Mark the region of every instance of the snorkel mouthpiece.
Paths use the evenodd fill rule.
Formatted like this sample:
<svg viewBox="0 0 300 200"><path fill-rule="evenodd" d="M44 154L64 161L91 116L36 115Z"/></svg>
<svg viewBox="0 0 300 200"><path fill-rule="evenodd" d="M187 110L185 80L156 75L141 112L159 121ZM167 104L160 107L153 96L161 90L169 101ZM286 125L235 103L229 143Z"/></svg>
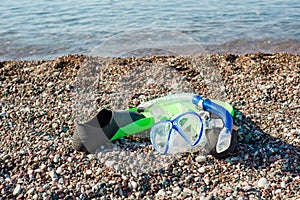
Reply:
<svg viewBox="0 0 300 200"><path fill-rule="evenodd" d="M216 147L216 152L219 153L223 152L229 148L230 147L231 139L231 133L225 126L221 131L218 137L218 141Z"/></svg>

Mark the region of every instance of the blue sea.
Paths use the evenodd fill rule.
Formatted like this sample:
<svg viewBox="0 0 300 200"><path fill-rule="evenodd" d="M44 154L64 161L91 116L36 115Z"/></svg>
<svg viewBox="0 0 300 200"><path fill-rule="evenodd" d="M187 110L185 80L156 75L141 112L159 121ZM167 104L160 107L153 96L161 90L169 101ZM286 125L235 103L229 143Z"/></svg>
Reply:
<svg viewBox="0 0 300 200"><path fill-rule="evenodd" d="M0 60L17 59L37 60L42 59L49 59L68 54L88 54L100 47L110 49L109 41L117 37L122 41L126 41L128 36L135 38L134 34L154 31L162 29L174 33L183 34L194 41L209 53L228 53L243 54L257 52L285 52L300 54L300 0L219 0L150 0L144 1L122 0L63 0L37 0L33 1L25 0L0 0ZM135 37L140 48L143 44L147 48L147 36L143 37ZM165 40L172 42L173 37L165 33L166 38L160 38L160 41ZM123 34L128 32L132 34Z"/></svg>

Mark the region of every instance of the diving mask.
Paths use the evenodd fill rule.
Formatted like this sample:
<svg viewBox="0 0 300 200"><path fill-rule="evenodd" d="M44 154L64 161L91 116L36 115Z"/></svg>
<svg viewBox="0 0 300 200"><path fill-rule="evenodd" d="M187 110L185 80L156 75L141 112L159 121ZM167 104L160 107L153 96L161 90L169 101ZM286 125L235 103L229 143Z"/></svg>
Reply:
<svg viewBox="0 0 300 200"><path fill-rule="evenodd" d="M162 154L170 153L171 154L181 152L190 151L192 147L205 145L206 142L203 133L204 128L202 119L201 119L200 115L195 112L186 112L175 117L169 120L164 120L157 123L151 128L150 137L152 143L155 149Z"/></svg>
<svg viewBox="0 0 300 200"><path fill-rule="evenodd" d="M225 151L230 147L231 141L232 122L232 118L230 114L226 109L219 105L213 102L208 99L203 99L200 95L195 95L192 100L193 104L203 109L199 113L195 112L186 112L178 115L174 117L169 120L164 120L160 121L154 125L151 129L150 134L151 141L155 149L162 154L172 154L182 152L190 152L199 149L204 148L206 144L206 134L213 134L214 130L218 130L222 128L219 133L218 140L216 146L216 152L221 153ZM216 119L208 117L210 112L220 117Z"/></svg>

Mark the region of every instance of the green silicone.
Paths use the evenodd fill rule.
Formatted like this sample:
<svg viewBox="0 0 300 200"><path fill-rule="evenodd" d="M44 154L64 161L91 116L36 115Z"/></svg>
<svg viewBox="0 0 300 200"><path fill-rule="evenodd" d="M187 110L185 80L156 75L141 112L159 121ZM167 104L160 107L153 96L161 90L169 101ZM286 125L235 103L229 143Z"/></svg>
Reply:
<svg viewBox="0 0 300 200"><path fill-rule="evenodd" d="M135 121L123 127L119 128L119 129L116 133L110 140L114 140L127 136L131 135L150 129L155 123L154 117L152 115L149 111L150 110L146 110L139 113L144 114L145 118ZM164 103L160 102L159 105L163 107L163 109L167 111L173 116L174 116L181 113L181 109L183 106L187 108L191 112L195 112L199 111L195 105L191 102L177 102L172 104L168 104L167 102ZM221 101L215 100L211 100L214 102L225 108L233 117L234 115L234 110L232 106L229 103ZM129 111L138 112L138 108L130 108Z"/></svg>
<svg viewBox="0 0 300 200"><path fill-rule="evenodd" d="M121 127L111 139L111 141L116 139L131 135L144 131L151 128L155 123L154 119L150 117L151 118L146 118L135 121L123 127Z"/></svg>

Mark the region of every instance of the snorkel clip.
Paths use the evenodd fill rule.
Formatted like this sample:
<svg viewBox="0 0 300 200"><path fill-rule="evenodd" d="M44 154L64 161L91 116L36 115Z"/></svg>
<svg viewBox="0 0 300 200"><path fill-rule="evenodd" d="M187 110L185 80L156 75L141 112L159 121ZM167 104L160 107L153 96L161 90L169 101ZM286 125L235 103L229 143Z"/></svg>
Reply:
<svg viewBox="0 0 300 200"><path fill-rule="evenodd" d="M192 98L192 102L195 106L196 104L199 108L203 109L203 103L205 99L203 98L199 95L194 95L193 100Z"/></svg>

